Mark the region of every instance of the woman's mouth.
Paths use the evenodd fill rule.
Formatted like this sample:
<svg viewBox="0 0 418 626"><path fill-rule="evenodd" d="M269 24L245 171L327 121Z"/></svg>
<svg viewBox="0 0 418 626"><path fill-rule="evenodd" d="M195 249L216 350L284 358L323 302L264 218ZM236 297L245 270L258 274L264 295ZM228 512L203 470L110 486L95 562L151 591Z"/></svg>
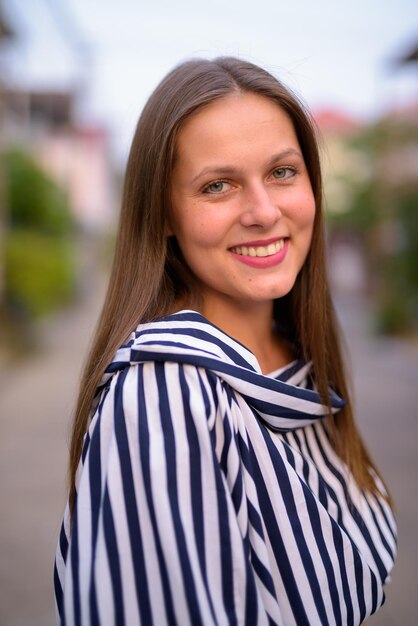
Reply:
<svg viewBox="0 0 418 626"><path fill-rule="evenodd" d="M283 238L276 241L267 245L247 246L245 245L241 246L237 246L230 249L232 252L241 256L258 257L266 257L274 255L281 251L284 247L285 243Z"/></svg>
<svg viewBox="0 0 418 626"><path fill-rule="evenodd" d="M289 238L282 238L267 242L262 246L258 241L251 244L235 246L228 250L236 260L248 266L258 269L266 269L278 265L284 261L288 250Z"/></svg>

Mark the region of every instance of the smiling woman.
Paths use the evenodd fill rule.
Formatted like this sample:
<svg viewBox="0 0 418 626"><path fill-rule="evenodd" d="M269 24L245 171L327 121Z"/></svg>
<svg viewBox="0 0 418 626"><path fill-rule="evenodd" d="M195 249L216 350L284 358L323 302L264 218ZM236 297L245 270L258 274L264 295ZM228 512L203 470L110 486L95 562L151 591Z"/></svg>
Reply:
<svg viewBox="0 0 418 626"><path fill-rule="evenodd" d="M253 93L236 93L212 103L186 121L179 132L176 147L176 160L171 179L171 206L168 214L169 234L175 237L185 262L199 282L204 314L218 326L237 324L237 316L251 304L260 315L264 313L266 320L272 320L272 301L289 293L306 258L310 246L315 212L315 201L308 173L294 127L288 115L271 100ZM257 332L248 346L262 358L263 345L256 346ZM244 325L249 320L242 314Z"/></svg>
<svg viewBox="0 0 418 626"><path fill-rule="evenodd" d="M308 113L281 83L257 66L231 57L212 61L194 60L176 67L153 92L138 123L128 164L114 264L103 312L82 380L74 423L70 459L70 492L57 550L55 582L58 621L63 624L278 625L358 625L380 607L396 550L396 530L390 499L356 429L342 363L338 332L328 290L324 258L320 165L314 131Z"/></svg>

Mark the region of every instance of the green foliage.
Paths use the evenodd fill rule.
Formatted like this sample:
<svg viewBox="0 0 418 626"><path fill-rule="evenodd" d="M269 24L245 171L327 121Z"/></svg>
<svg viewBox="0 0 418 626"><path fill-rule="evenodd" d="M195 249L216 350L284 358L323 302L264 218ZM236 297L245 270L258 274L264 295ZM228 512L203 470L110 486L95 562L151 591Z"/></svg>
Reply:
<svg viewBox="0 0 418 626"><path fill-rule="evenodd" d="M344 180L345 171L338 175L345 184L346 200L349 199L347 211L330 215L329 224L331 230L354 232L364 243L364 250L368 265L373 271L372 283L377 304L377 327L384 333L406 333L412 330L418 330L418 173L415 178L411 174L411 155L416 154L418 142L418 125L411 120L392 117L380 121L347 141L348 150L361 155L368 167L367 178Z"/></svg>
<svg viewBox="0 0 418 626"><path fill-rule="evenodd" d="M392 210L396 216L401 229L402 238L399 248L394 254L384 258L381 269L382 277L382 285L379 296L378 323L380 330L387 333L405 333L411 329L418 330L418 188L415 190L403 191L393 198Z"/></svg>
<svg viewBox="0 0 418 626"><path fill-rule="evenodd" d="M6 310L16 320L20 319L25 320L44 315L69 302L74 294L75 272L73 245L74 223L70 213L67 195L36 163L32 158L21 150L15 148L7 151L3 156L6 183L5 188L8 213L4 255L5 269L5 300Z"/></svg>
<svg viewBox="0 0 418 626"><path fill-rule="evenodd" d="M36 317L41 316L56 308L69 302L74 292L74 263L72 247L68 243L56 238L34 231L16 229L8 233L5 246L6 258L5 268L6 272L6 297L10 308L17 316L28 317Z"/></svg>
<svg viewBox="0 0 418 626"><path fill-rule="evenodd" d="M349 210L341 213L330 214L329 219L331 228L347 229L362 233L368 232L378 221L378 213L377 204L375 200L375 188L374 181L367 180L351 187L351 205Z"/></svg>
<svg viewBox="0 0 418 626"><path fill-rule="evenodd" d="M410 317L407 302L394 298L387 298L385 302L380 302L377 310L376 319L376 328L379 333L395 335L394 334L402 335L406 333L410 326Z"/></svg>
<svg viewBox="0 0 418 626"><path fill-rule="evenodd" d="M348 140L349 145L366 153L373 157L377 156L391 147L403 145L407 143L416 142L418 139L418 129L417 124L407 120L384 118L383 119L365 129L360 133Z"/></svg>
<svg viewBox="0 0 418 626"><path fill-rule="evenodd" d="M29 228L54 235L65 234L73 227L66 194L55 184L29 156L19 149L8 150L4 156L4 162L6 181L6 199L9 209L9 220L11 228Z"/></svg>
<svg viewBox="0 0 418 626"><path fill-rule="evenodd" d="M415 191L411 191L398 196L398 212L399 218L403 226L404 238L404 245L401 256L402 260L402 272L404 272L406 281L413 287L414 292L418 295L418 187Z"/></svg>

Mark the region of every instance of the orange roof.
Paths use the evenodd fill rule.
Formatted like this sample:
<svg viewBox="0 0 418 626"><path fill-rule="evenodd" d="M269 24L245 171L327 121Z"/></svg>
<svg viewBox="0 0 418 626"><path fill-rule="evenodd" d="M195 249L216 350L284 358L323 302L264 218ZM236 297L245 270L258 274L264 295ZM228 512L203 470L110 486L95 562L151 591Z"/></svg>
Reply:
<svg viewBox="0 0 418 626"><path fill-rule="evenodd" d="M360 121L345 113L339 110L330 108L325 108L315 111L313 115L315 120L321 132L343 135L348 135L356 133L363 125Z"/></svg>

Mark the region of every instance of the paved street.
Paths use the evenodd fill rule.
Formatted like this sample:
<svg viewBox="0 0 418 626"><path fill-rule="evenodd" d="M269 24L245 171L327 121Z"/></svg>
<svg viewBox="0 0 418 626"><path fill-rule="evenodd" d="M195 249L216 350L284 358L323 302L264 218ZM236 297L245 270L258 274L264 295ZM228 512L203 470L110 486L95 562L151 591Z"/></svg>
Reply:
<svg viewBox="0 0 418 626"><path fill-rule="evenodd" d="M0 485L2 497L2 510L0 520L0 626L52 626L55 622L52 588L52 571L55 546L64 504L70 416L73 406L79 372L99 308L98 299L73 310L68 311L41 328L44 345L41 353L32 356L23 364L17 368L0 372Z"/></svg>
<svg viewBox="0 0 418 626"><path fill-rule="evenodd" d="M64 500L69 418L73 404L78 374L98 309L98 299L64 314L42 327L42 334L46 341L42 351L18 366L0 368L0 480L2 499L2 510L0 520L0 626L51 626L55 623L52 590L52 563ZM388 593L387 603L378 615L367 623L373 626L413 626L417 619L418 543L416 539L418 524L417 484L418 472L418 347L398 340L375 340L370 338L362 304L348 297L339 300L339 309L348 338L355 383L359 424L368 444L392 491L397 505L400 535L399 558Z"/></svg>
<svg viewBox="0 0 418 626"><path fill-rule="evenodd" d="M418 487L418 345L392 338L374 339L370 336L370 322L361 302L346 297L338 300L338 309L346 335L351 358L352 377L354 384L358 423L368 446L392 493L396 504L399 535L399 551L392 582L387 588L387 600L380 612L366 623L372 626L413 626L417 625L418 603L417 585L418 575Z"/></svg>

